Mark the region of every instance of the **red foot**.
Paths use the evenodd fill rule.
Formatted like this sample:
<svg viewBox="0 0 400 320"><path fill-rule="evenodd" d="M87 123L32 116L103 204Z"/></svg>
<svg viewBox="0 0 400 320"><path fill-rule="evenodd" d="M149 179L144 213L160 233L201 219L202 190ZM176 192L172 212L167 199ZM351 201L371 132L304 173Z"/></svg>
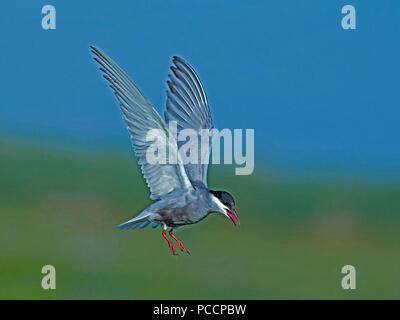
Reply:
<svg viewBox="0 0 400 320"><path fill-rule="evenodd" d="M172 234L172 228L169 232L169 235L174 239L175 239L176 242L181 250L181 251L185 251L186 253L190 254L188 250L184 247L183 243L176 237Z"/></svg>
<svg viewBox="0 0 400 320"><path fill-rule="evenodd" d="M170 249L173 255L177 255L176 249L175 248L173 244L168 238L165 232L165 230L163 230L162 235L166 240L168 243Z"/></svg>

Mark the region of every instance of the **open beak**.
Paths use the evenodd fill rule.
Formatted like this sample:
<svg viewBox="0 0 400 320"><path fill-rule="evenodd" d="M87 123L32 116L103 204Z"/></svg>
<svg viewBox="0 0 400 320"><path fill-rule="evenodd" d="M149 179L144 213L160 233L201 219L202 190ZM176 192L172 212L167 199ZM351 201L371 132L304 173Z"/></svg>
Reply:
<svg viewBox="0 0 400 320"><path fill-rule="evenodd" d="M228 209L225 209L226 212L228 216L231 220L235 226L240 225L240 220L235 210L232 210L232 211Z"/></svg>

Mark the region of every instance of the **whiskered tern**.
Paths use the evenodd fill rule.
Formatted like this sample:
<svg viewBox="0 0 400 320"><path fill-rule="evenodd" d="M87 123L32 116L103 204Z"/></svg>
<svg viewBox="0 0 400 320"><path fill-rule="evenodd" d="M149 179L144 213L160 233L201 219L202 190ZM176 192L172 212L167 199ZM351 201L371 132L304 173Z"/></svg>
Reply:
<svg viewBox="0 0 400 320"><path fill-rule="evenodd" d="M131 138L132 144L143 174L151 193L150 197L154 202L135 217L116 227L127 230L144 228L149 225L154 228L159 226L163 227L162 235L166 240L173 255L178 253L165 231L170 228L168 235L174 239L181 250L189 253L181 241L173 234L173 230L180 226L197 223L213 212L223 214L232 221L235 226L241 223L235 209L235 202L232 196L226 191L214 191L209 189L207 185L207 171L211 148L211 139L207 142L209 147L201 150L198 163L183 163L179 148L184 143L173 138L173 134L165 122L175 121L177 133L184 129L194 129L200 141L200 131L213 129L212 119L205 92L201 83L193 68L180 57L174 56L168 81L167 102L164 121L148 100L144 96L123 70L104 53L95 47L90 46L94 57L118 100L122 114ZM174 153L177 161L162 163L149 163L145 153L152 143L148 138L148 132L153 129L158 129L154 132L159 132L158 141L168 146L169 153Z"/></svg>

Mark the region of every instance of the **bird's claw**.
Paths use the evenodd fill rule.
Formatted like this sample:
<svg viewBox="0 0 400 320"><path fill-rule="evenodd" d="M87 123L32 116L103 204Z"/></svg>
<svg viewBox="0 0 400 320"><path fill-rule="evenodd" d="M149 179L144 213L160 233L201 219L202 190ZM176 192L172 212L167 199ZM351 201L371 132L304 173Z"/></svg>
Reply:
<svg viewBox="0 0 400 320"><path fill-rule="evenodd" d="M176 240L177 243L181 251L183 251L187 253L188 254L190 254L190 252L185 248L183 244L180 240Z"/></svg>
<svg viewBox="0 0 400 320"><path fill-rule="evenodd" d="M169 233L170 236L175 240L181 251L183 251L190 255L190 253L185 247L181 240L176 237L172 234L172 229Z"/></svg>
<svg viewBox="0 0 400 320"><path fill-rule="evenodd" d="M172 228L169 233L169 234L176 242L179 247L180 250L185 252L190 255L190 252L188 251L180 240L172 234ZM171 240L169 239L168 238L164 230L162 233L162 235L165 239L166 240L171 251L173 255L178 255L178 254Z"/></svg>
<svg viewBox="0 0 400 320"><path fill-rule="evenodd" d="M173 255L178 255L178 254L175 248L171 242L169 245L169 246Z"/></svg>

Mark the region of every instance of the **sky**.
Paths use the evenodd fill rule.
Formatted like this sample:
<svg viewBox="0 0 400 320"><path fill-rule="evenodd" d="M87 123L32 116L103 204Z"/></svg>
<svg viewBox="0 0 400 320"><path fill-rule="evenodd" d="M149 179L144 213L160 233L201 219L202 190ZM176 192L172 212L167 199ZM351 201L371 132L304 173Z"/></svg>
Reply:
<svg viewBox="0 0 400 320"><path fill-rule="evenodd" d="M129 138L119 113L115 99L92 59L88 45L98 46L124 69L160 113L165 109L167 76L173 55L180 55L194 67L204 85L216 127L220 129L226 128L255 129L255 153L269 166L303 171L316 170L333 173L344 172L400 178L399 113L400 2L379 0L323 1L152 1L8 1L2 4L0 14L1 53L0 58L1 77L0 136L16 137L29 141L50 141L82 147L95 145L103 149L112 146L130 147ZM341 8L349 3L356 8L356 30L344 30L341 26ZM56 7L56 30L43 30L41 9L46 3Z"/></svg>

